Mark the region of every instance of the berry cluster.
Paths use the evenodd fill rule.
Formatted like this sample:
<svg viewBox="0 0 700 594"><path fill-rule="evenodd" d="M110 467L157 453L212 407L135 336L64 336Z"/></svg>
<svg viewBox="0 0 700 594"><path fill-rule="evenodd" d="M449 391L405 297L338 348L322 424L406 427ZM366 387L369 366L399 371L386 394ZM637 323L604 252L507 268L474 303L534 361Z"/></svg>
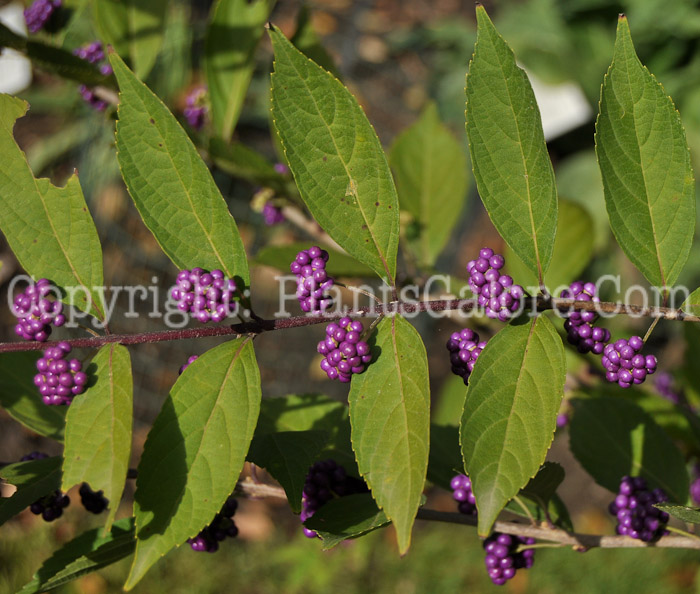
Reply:
<svg viewBox="0 0 700 594"><path fill-rule="evenodd" d="M192 355L187 359L186 363L181 366L178 373L180 375L184 372L186 368L190 366L197 358L198 360L198 355Z"/></svg>
<svg viewBox="0 0 700 594"><path fill-rule="evenodd" d="M74 397L84 391L88 380L87 376L82 370L82 363L77 359L66 360L65 356L71 352L71 345L63 341L58 343L56 347L50 347L45 350L42 357L37 361L36 366L39 373L34 376L34 383L38 388L44 403L48 405L69 405Z"/></svg>
<svg viewBox="0 0 700 594"><path fill-rule="evenodd" d="M296 294L303 312L321 313L331 306L332 298L324 293L334 285L334 279L328 276L325 267L330 255L326 251L317 246L313 246L310 248L299 252L290 266L290 271L297 276L297 289Z"/></svg>
<svg viewBox="0 0 700 594"><path fill-rule="evenodd" d="M262 214L264 221L267 226L273 226L282 222L286 219L285 218L280 207L276 206L272 201L268 200L263 206L262 210Z"/></svg>
<svg viewBox="0 0 700 594"><path fill-rule="evenodd" d="M24 292L16 296L13 302L12 312L18 320L15 330L16 334L26 340L46 341L52 330L51 324L60 327L65 323L65 317L62 312L63 304L59 301L51 301L46 297L52 290L50 282L46 279L42 278L27 287Z"/></svg>
<svg viewBox="0 0 700 594"><path fill-rule="evenodd" d="M646 480L640 477L634 477L624 476L621 480L618 494L613 502L609 506L610 513L617 517L616 533L620 535L625 535L646 542L655 541L667 532L665 528L669 518L668 514L654 507L654 503L660 503L669 500L666 494L660 487L649 492Z"/></svg>
<svg viewBox="0 0 700 594"><path fill-rule="evenodd" d="M477 510L474 495L472 491L471 480L464 474L458 474L452 478L450 485L453 492L452 496L454 500L458 502L458 511L463 514L477 516Z"/></svg>
<svg viewBox="0 0 700 594"><path fill-rule="evenodd" d="M205 102L207 91L207 86L197 86L188 93L185 100L186 106L183 113L189 125L197 131L201 131L207 122L208 109Z"/></svg>
<svg viewBox="0 0 700 594"><path fill-rule="evenodd" d="M519 310L524 291L520 285L515 285L511 277L500 272L505 263L503 256L495 253L491 248L482 248L477 259L469 261L467 265L467 270L469 274L469 286L473 293L478 296L478 303L480 307L484 307L486 315L491 318L496 318L502 321L506 321L512 317L513 313Z"/></svg>
<svg viewBox="0 0 700 594"><path fill-rule="evenodd" d="M574 311L569 314L564 326L569 344L575 345L580 353L592 352L596 354L601 354L610 339L610 332L604 328L591 325L596 317L596 313L592 311ZM597 302L596 289L594 283L584 283L580 281L572 282L569 289L565 289L560 293L560 297L568 299Z"/></svg>
<svg viewBox="0 0 700 594"><path fill-rule="evenodd" d="M88 483L83 482L79 489L79 496L80 494L82 504L87 511L96 514L100 514L107 508L109 501L104 497L102 489L96 492L91 489Z"/></svg>
<svg viewBox="0 0 700 594"><path fill-rule="evenodd" d="M192 550L199 552L208 552L212 553L217 551L219 547L219 543L228 537L233 538L238 535L238 529L233 519L235 513L238 505L237 500L232 496L230 496L212 522L194 537L187 540L190 545Z"/></svg>
<svg viewBox="0 0 700 594"><path fill-rule="evenodd" d="M330 379L337 379L341 382L346 383L350 382L352 374L358 374L363 372L366 364L370 363L372 358L369 345L364 341L360 339L363 328L362 322L358 320L353 321L348 317L343 317L336 323L330 323L326 329L326 338L318 343L316 351L325 356L320 365Z"/></svg>
<svg viewBox="0 0 700 594"><path fill-rule="evenodd" d="M58 489L40 498L29 506L30 511L36 515L41 515L45 521L50 522L58 518L63 514L63 510L70 504L70 498ZM35 451L22 457L19 461L27 461L38 460L48 458L48 455L37 451Z"/></svg>
<svg viewBox="0 0 700 594"><path fill-rule="evenodd" d="M478 356L486 345L486 341L479 341L479 335L467 327L459 332L454 332L447 342L446 346L450 354L451 368L453 373L462 377L465 385L468 385L468 380Z"/></svg>
<svg viewBox="0 0 700 594"><path fill-rule="evenodd" d="M30 33L36 33L43 28L50 19L53 14L62 4L62 0L35 0L30 7L24 10L24 16L27 27Z"/></svg>
<svg viewBox="0 0 700 594"><path fill-rule="evenodd" d="M211 321L220 322L237 311L237 304L235 298L237 288L233 279L227 279L221 270L217 269L210 271L197 267L190 270L182 270L177 277L177 282L170 292L171 297L176 303L178 309L185 313L190 313L192 317L203 323Z"/></svg>
<svg viewBox="0 0 700 594"><path fill-rule="evenodd" d="M657 363L656 357L652 355L645 356L640 354L643 344L642 339L638 336L632 336L629 340L621 339L612 344L608 344L603 351L602 363L607 371L606 378L609 382L616 382L625 389L633 384L641 384L648 374L652 374L656 371Z"/></svg>
<svg viewBox="0 0 700 594"><path fill-rule="evenodd" d="M340 497L353 494L368 492L366 484L362 480L347 475L346 470L333 459L315 462L310 468L306 476L303 490L301 519L302 523L314 515L316 511L326 503L335 497ZM303 531L306 537L313 538L318 536L315 531L304 527Z"/></svg>
<svg viewBox="0 0 700 594"><path fill-rule="evenodd" d="M105 61L105 55L101 41L95 41L73 50L74 55L93 64L98 64L102 62L99 67L100 72L105 76L111 75L113 71L111 65ZM103 111L107 108L107 103L96 95L93 89L85 85L79 85L79 91L84 100L95 109L99 111Z"/></svg>
<svg viewBox="0 0 700 594"><path fill-rule="evenodd" d="M519 545L531 545L535 543L534 539L495 532L484 541L483 546L486 552L485 565L490 578L495 585L503 585L507 581L513 578L517 570L523 568L527 569L531 568L534 562L535 549L526 549L517 553Z"/></svg>

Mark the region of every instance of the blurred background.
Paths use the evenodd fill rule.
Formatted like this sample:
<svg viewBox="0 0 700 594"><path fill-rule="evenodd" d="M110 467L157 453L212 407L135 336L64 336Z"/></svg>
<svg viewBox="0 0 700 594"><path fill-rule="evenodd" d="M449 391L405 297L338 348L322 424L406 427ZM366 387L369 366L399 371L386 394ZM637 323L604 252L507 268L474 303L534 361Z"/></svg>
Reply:
<svg viewBox="0 0 700 594"><path fill-rule="evenodd" d="M606 273L622 275L622 288L646 283L617 247L608 227L593 138L600 86L611 59L618 12L627 13L638 56L673 98L682 118L696 171L700 165L700 3L689 0L502 0L482 3L534 83L561 196L578 205L593 224L580 276L595 278ZM483 554L475 530L466 527L417 523L410 554L399 559L391 530L382 530L327 552L302 535L298 519L280 502L243 500L235 518L241 535L213 555L196 554L183 546L158 563L133 592L394 592L409 593L487 591L492 587L483 567ZM464 83L476 36L473 2L454 0L321 1L304 3L312 27L334 63L338 75L358 99L387 149L430 102L468 155L464 121ZM75 168L102 241L106 282L113 287L140 284L158 286L161 304L177 272L143 224L121 181L115 154L112 112L96 112L83 102L74 83L35 69L30 76L17 63L9 71L0 61L0 87L29 101L30 113L18 121L14 132L34 171L61 186ZM502 589L514 592L699 592L698 554L680 551L593 550L585 554L546 549L538 551L534 569L520 573ZM211 1L170 1L162 51L146 81L181 120L187 94L204 80L202 70L203 42ZM256 339L256 351L261 367L264 398L317 391L344 401L348 389L325 379L313 349L323 330L314 326ZM16 592L51 552L96 522L73 504L63 519L48 525L28 512L0 528L0 592ZM135 346L131 350L134 368L135 410L133 467L137 462L149 428L186 358L219 344L221 338ZM254 199L262 187L213 165L214 176L235 217L249 255L254 260L265 246L314 241L318 236L290 221L267 227ZM613 524L605 509L613 495L593 483L569 453L565 427L558 431L549 459L564 464L568 476L559 491L579 532L613 533ZM458 424L462 383L451 375L444 342L464 321L423 316L413 321L428 346L435 420L444 424ZM481 206L472 180L455 231L435 267L440 272L464 279L466 262L484 245L505 248ZM272 163L281 160L270 134L268 89L272 55L265 35L256 53L256 67L235 138L260 152ZM697 404L695 362L686 360L683 344L697 336L668 322L657 327L650 348ZM0 409L0 461L13 462L34 449L60 455L60 444L32 435ZM70 50L96 38L87 0L63 0L72 17L67 28L44 39ZM269 318L277 308L279 268L261 265L252 268L253 303L258 314ZM130 306L124 293L117 303L111 332L130 333L162 329L162 320L147 317L153 298L135 305L139 318L124 317ZM98 593L120 591L129 563L125 561L62 588L62 592ZM277 3L270 20L290 38L297 28L303 3L290 0ZM0 295L7 297L10 279L23 272L0 236ZM700 285L700 248L697 241L680 282L692 289ZM436 488L428 492L428 507L456 510L448 492ZM0 340L14 340L13 319L7 308L0 307ZM24 5L0 0L1 16L9 25ZM613 319L610 325L643 334L645 323ZM571 354L570 373L589 373L586 359ZM130 483L118 517L129 516L133 487ZM479 319L477 329L490 337L498 327ZM83 335L82 330L57 329L52 338ZM623 299L612 291L606 299Z"/></svg>

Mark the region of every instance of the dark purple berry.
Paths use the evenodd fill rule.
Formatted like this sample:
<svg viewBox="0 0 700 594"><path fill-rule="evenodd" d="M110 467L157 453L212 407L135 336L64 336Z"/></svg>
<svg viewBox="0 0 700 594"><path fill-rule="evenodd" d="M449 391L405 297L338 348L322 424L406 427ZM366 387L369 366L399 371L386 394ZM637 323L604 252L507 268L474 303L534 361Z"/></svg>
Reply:
<svg viewBox="0 0 700 594"><path fill-rule="evenodd" d="M317 510L333 498L348 495L369 492L368 488L364 481L348 475L345 469L334 460L328 459L312 464L307 473L303 489L301 519L302 523L314 515ZM315 538L319 535L314 531L304 527L303 532L309 538Z"/></svg>
<svg viewBox="0 0 700 594"><path fill-rule="evenodd" d="M103 47L100 41L95 41L73 50L73 54L86 61L93 64L99 65L100 72L105 76L111 75L113 71L111 65L107 62ZM83 98L90 106L99 111L104 111L107 106L107 102L99 98L95 93L94 89L85 85L80 85L78 90Z"/></svg>
<svg viewBox="0 0 700 594"><path fill-rule="evenodd" d="M617 518L616 534L627 536L646 542L658 540L661 536L668 533L666 526L670 517L667 513L656 508L653 504L667 501L668 497L662 489L649 490L645 478L624 476L621 480L618 494L609 506L609 512Z"/></svg>
<svg viewBox="0 0 700 594"><path fill-rule="evenodd" d="M462 377L465 385L468 385L468 380L478 357L486 344L486 341L479 341L479 335L467 327L459 332L454 332L445 345L450 353L451 368L453 373Z"/></svg>
<svg viewBox="0 0 700 594"><path fill-rule="evenodd" d="M197 359L198 359L198 355L191 355L187 360L180 368L179 371L179 375L181 375L184 371L190 365Z"/></svg>
<svg viewBox="0 0 700 594"><path fill-rule="evenodd" d="M573 311L568 314L564 327L567 332L567 339L569 343L575 346L580 353L592 352L596 354L601 354L610 339L610 332L604 328L591 325L596 317L596 313L592 311ZM560 297L573 300L598 302L599 300L596 294L596 288L594 284L581 281L575 281L566 289L562 290Z"/></svg>
<svg viewBox="0 0 700 594"><path fill-rule="evenodd" d="M237 508L237 501L232 494L226 501L211 523L203 529L194 537L187 540L192 550L199 552L208 552L212 553L217 551L219 547L219 543L227 538L235 538L238 534L238 529L233 519Z"/></svg>
<svg viewBox="0 0 700 594"><path fill-rule="evenodd" d="M518 552L518 548L522 545L531 545L535 543L535 539L495 532L484 541L483 546L486 553L484 562L489 576L495 585L502 585L513 578L518 569L529 569L534 563L534 549L528 549Z"/></svg>
<svg viewBox="0 0 700 594"><path fill-rule="evenodd" d="M264 205L262 210L262 214L264 221L267 226L273 226L278 224L284 222L285 218L280 207L276 206L272 201L267 201Z"/></svg>
<svg viewBox="0 0 700 594"><path fill-rule="evenodd" d="M83 482L79 489L79 494L81 498L81 501L86 510L96 514L102 513L107 508L109 501L104 497L102 489L97 492L93 491L87 483Z"/></svg>

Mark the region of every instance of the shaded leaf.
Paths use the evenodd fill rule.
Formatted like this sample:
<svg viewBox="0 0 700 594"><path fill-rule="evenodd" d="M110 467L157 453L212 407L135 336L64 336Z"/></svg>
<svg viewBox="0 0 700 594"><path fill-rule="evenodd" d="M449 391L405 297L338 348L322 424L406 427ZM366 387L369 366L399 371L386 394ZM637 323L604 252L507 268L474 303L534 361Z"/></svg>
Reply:
<svg viewBox="0 0 700 594"><path fill-rule="evenodd" d="M148 436L139 466L134 505L137 533L136 553L125 588L130 589L140 580L149 568L171 549L196 534L211 521L233 490L242 469L257 420L261 395L260 378L251 340L246 337L224 343L208 351L189 366L174 385Z"/></svg>
<svg viewBox="0 0 700 594"><path fill-rule="evenodd" d="M684 312L699 316L700 316L700 287L691 293L681 306L681 308Z"/></svg>
<svg viewBox="0 0 700 594"><path fill-rule="evenodd" d="M0 498L0 525L29 506L42 497L60 488L61 478L61 460L58 456L30 461L20 462L0 468L0 478L17 488L14 494L8 498Z"/></svg>
<svg viewBox="0 0 700 594"><path fill-rule="evenodd" d="M437 401L437 405L432 407L432 421L438 425L451 425L458 426L460 421L464 405L466 391L466 387L462 377L454 374L450 373L444 381L441 388Z"/></svg>
<svg viewBox="0 0 700 594"><path fill-rule="evenodd" d="M277 29L269 31L275 54L275 70L272 76L272 111L276 128L282 142L287 160L303 199L313 216L328 234L352 256L369 266L392 285L394 280L399 230L398 199L387 161L376 134L356 100L340 82L297 50Z"/></svg>
<svg viewBox="0 0 700 594"><path fill-rule="evenodd" d="M552 165L546 147L540 115L532 88L525 72L517 66L512 51L495 29L484 8L480 4L477 8L477 40L466 83L467 104L466 113L466 126L473 169L479 193L493 223L505 241L539 279L547 270L552 254L557 222L557 194Z"/></svg>
<svg viewBox="0 0 700 594"><path fill-rule="evenodd" d="M118 344L110 344L102 347L94 357L88 369L89 373L98 380L83 393L75 397L70 406L66 419L66 432L63 467L62 489L66 491L78 483L87 482L94 491L102 490L110 503L105 529L109 530L117 511L126 479L131 451L133 407L133 386L130 355L126 348Z"/></svg>
<svg viewBox="0 0 700 594"><path fill-rule="evenodd" d="M63 406L48 406L44 404L36 386L33 382L33 377L37 373L36 362L40 356L40 352L18 352L0 354L0 405L16 420L35 432L59 441L63 441L64 433L65 419L67 408Z"/></svg>
<svg viewBox="0 0 700 594"><path fill-rule="evenodd" d="M353 376L349 397L352 440L360 472L370 488L374 498L395 526L400 554L405 553L409 547L412 528L419 505L427 471L429 442L429 412L430 400L427 357L424 345L420 336L410 323L400 316L383 319L377 326L372 349L373 359L363 374Z"/></svg>
<svg viewBox="0 0 700 594"><path fill-rule="evenodd" d="M307 4L302 4L297 15L296 31L290 41L293 45L314 62L332 74L339 80L342 78L339 73L332 58L324 48L321 43L318 36L314 30L310 11Z"/></svg>
<svg viewBox="0 0 700 594"><path fill-rule="evenodd" d="M562 342L551 322L543 316L506 326L489 341L479 357L470 378L460 430L462 451L466 471L471 478L479 515L478 533L486 537L500 511L536 474L544 460L554 435L556 418L562 398L566 367Z"/></svg>
<svg viewBox="0 0 700 594"><path fill-rule="evenodd" d="M394 173L401 209L411 214L418 229L418 237L415 243L415 255L422 266L432 266L444 248L461 214L464 204L469 181L467 157L462 146L440 120L436 104L430 103L424 110L418 121L399 135L392 145L389 156L390 165Z"/></svg>
<svg viewBox="0 0 700 594"><path fill-rule="evenodd" d="M256 435L253 440L247 456L248 460L265 469L278 481L285 490L291 508L296 514L301 511L302 496L306 475L310 467L319 457L330 435L324 431L304 430L306 431L291 431Z"/></svg>
<svg viewBox="0 0 700 594"><path fill-rule="evenodd" d="M197 266L210 270L220 268L229 277L240 276L247 286L249 282L247 262L243 245L234 220L208 169L190 139L164 104L130 71L116 54L111 54L110 59L120 87L120 101L116 131L117 155L122 174L130 194L146 225L151 231L161 247L178 269L190 269Z"/></svg>
<svg viewBox="0 0 700 594"><path fill-rule="evenodd" d="M535 503L547 505L555 494L558 487L563 481L565 477L565 472L563 468L560 464L552 462L545 462L537 473L521 491L522 495L534 501Z"/></svg>
<svg viewBox="0 0 700 594"><path fill-rule="evenodd" d="M454 476L463 472L463 466L459 441L459 430L457 426L444 426L434 423L430 424L430 445L427 477L429 481L447 490L451 490L450 483Z"/></svg>
<svg viewBox="0 0 700 594"><path fill-rule="evenodd" d="M688 257L695 227L695 187L689 152L679 114L661 86L640 62L635 52L626 16L622 15L618 22L613 60L604 81L601 93L600 111L596 124L596 149L604 186L607 211L614 235L627 256L653 285L670 287L677 279Z"/></svg>
<svg viewBox="0 0 700 594"><path fill-rule="evenodd" d="M310 518L304 523L306 527L316 531L323 541L323 550L329 550L344 540L360 536L391 523L383 511L379 509L369 493L349 495L334 499L325 504Z"/></svg>
<svg viewBox="0 0 700 594"><path fill-rule="evenodd" d="M226 143L230 140L241 112L245 96L255 67L254 52L263 32L263 27L275 2L271 0L217 0L212 9L210 22L205 37L205 70L212 110L212 120L215 131Z"/></svg>
<svg viewBox="0 0 700 594"><path fill-rule="evenodd" d="M144 80L151 70L163 44L165 22L168 6L168 0L95 0L92 4L95 23L103 41L113 46L122 57L128 58L137 77Z"/></svg>
<svg viewBox="0 0 700 594"><path fill-rule="evenodd" d="M25 114L28 106L25 101L0 93L0 153L3 157L3 165L0 169L0 226L10 246L23 268L36 279L46 277L63 289L74 288L62 300L104 321L103 307L98 289L103 283L102 252L94 223L88 211L77 175L71 175L63 189L55 186L46 178L36 179L13 136L13 128L17 119Z"/></svg>
<svg viewBox="0 0 700 594"><path fill-rule="evenodd" d="M133 518L125 518L115 522L108 534L103 535L103 528L96 528L88 531L68 542L43 563L31 580L17 594L33 594L50 590L64 585L87 574L103 568L133 554L135 547L134 522Z"/></svg>
<svg viewBox="0 0 700 594"><path fill-rule="evenodd" d="M689 490L688 477L683 456L671 439L639 406L625 400L609 397L594 398L575 398L570 401L575 410L569 427L570 447L575 457L598 484L613 492L618 492L621 478L626 475L645 477L653 487L662 487L673 501L683 503L687 502Z"/></svg>

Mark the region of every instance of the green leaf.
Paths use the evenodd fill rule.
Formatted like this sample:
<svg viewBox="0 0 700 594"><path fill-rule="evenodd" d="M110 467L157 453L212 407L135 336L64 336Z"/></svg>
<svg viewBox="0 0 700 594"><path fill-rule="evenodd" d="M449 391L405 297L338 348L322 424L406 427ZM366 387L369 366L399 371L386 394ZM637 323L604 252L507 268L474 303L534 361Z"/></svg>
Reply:
<svg viewBox="0 0 700 594"><path fill-rule="evenodd" d="M700 287L699 289L694 290L682 304L681 308L684 312L698 316L700 316Z"/></svg>
<svg viewBox="0 0 700 594"><path fill-rule="evenodd" d="M680 505L675 505L667 503L658 503L653 506L666 512L670 515L684 522L695 524L700 524L700 508L689 507Z"/></svg>
<svg viewBox="0 0 700 594"><path fill-rule="evenodd" d="M239 142L227 143L217 137L211 137L209 141L208 150L210 158L219 168L233 176L247 180L257 185L269 187L280 193L285 193L287 180L274 170L274 166L262 155L253 149Z"/></svg>
<svg viewBox="0 0 700 594"><path fill-rule="evenodd" d="M248 268L244 248L234 220L208 169L190 139L164 104L130 71L116 54L111 54L110 59L120 87L120 101L116 131L117 155L124 180L131 196L144 221L162 248L178 269L189 269L196 266L208 269L221 269L230 277L239 276L249 285Z"/></svg>
<svg viewBox="0 0 700 594"><path fill-rule="evenodd" d="M15 486L18 490L8 498L0 498L0 526L8 520L42 497L60 488L61 478L61 460L58 456L37 460L20 462L6 466L0 469L0 477L10 484Z"/></svg>
<svg viewBox="0 0 700 594"><path fill-rule="evenodd" d="M552 462L545 462L537 473L521 491L522 495L541 505L546 506L554 496L558 487L563 481L565 477L565 472L563 468L560 464Z"/></svg>
<svg viewBox="0 0 700 594"><path fill-rule="evenodd" d="M327 435L326 446L318 457L322 458L332 458L345 467L348 474L358 475L355 458L350 441L350 425L347 405L321 394L294 394L283 397L267 398L262 401L258 424L256 428L256 436L287 431L324 431Z"/></svg>
<svg viewBox="0 0 700 594"><path fill-rule="evenodd" d="M551 261L545 277L547 287L552 295L558 295L561 289L568 287L570 283L578 279L590 261L592 255L594 236L593 222L586 209L575 203L560 198L557 232ZM505 255L508 272L516 281L524 287L537 287L537 278L528 267L524 265L515 253L508 247Z"/></svg>
<svg viewBox="0 0 700 594"><path fill-rule="evenodd" d="M478 534L487 536L494 521L507 502L519 492L540 469L554 435L556 418L561 402L566 369L563 344L552 323L543 315L531 320L526 320L506 326L491 339L481 353L470 377L461 425L461 447L466 470L471 479L479 515Z"/></svg>
<svg viewBox="0 0 700 594"><path fill-rule="evenodd" d="M66 411L66 407L45 405L33 381L33 376L37 373L36 362L40 355L38 352L18 352L0 354L0 405L15 419L34 432L59 441L63 441Z"/></svg>
<svg viewBox="0 0 700 594"><path fill-rule="evenodd" d="M677 279L688 257L693 237L695 222L695 187L689 152L679 114L661 86L637 58L625 15L619 18L613 60L604 81L601 93L600 110L596 125L596 149L603 180L607 210L613 232L619 244L632 262L653 285L670 287Z"/></svg>
<svg viewBox="0 0 700 594"><path fill-rule="evenodd" d="M427 478L432 483L438 485L447 490L451 490L450 483L454 476L463 472L462 467L463 466L459 441L459 430L457 426L443 426L434 423L430 424L430 445Z"/></svg>
<svg viewBox="0 0 700 594"><path fill-rule="evenodd" d="M88 369L89 373L97 378L96 383L88 388L85 393L75 397L66 416L66 432L63 467L63 490L67 491L77 483L87 482L93 490L102 490L110 503L105 531L109 530L117 511L126 479L131 452L133 405L133 386L130 355L126 348L118 344L110 344L102 347L94 357Z"/></svg>
<svg viewBox="0 0 700 594"><path fill-rule="evenodd" d="M324 505L310 518L304 523L306 527L316 531L323 541L323 550L331 549L341 542L347 539L357 537L389 524L389 520L383 511L379 509L369 493L363 493L344 496L330 501Z"/></svg>
<svg viewBox="0 0 700 594"><path fill-rule="evenodd" d="M328 439L328 433L324 431L307 430L305 431L293 431L256 435L253 440L247 458L256 465L266 469L281 485L285 490L291 508L296 514L301 511L302 494L306 475L310 467L318 458Z"/></svg>
<svg viewBox="0 0 700 594"><path fill-rule="evenodd" d="M574 528L567 508L558 495L554 494L549 501L547 505L547 514L545 514L542 505L531 500L525 497L520 498L519 501L512 500L506 505L505 510L520 517L527 518L528 522L532 517L538 523L547 522L551 521L555 525L572 532ZM527 509L529 513L525 513L523 506Z"/></svg>
<svg viewBox="0 0 700 594"><path fill-rule="evenodd" d="M265 246L255 255L255 262L277 268L285 272L289 272L289 267L299 251L307 249L312 245L308 242L300 242L282 246ZM321 245L329 254L329 259L326 265L326 270L331 277L370 277L374 275L372 270L352 257L326 246Z"/></svg>
<svg viewBox="0 0 700 594"><path fill-rule="evenodd" d="M557 194L552 165L546 148L539 110L527 74L517 66L513 52L496 30L482 6L477 6L477 40L466 83L467 106L466 111L466 126L473 169L479 193L493 223L503 238L531 271L541 279L546 271L552 255L557 221Z"/></svg>
<svg viewBox="0 0 700 594"><path fill-rule="evenodd" d="M162 46L168 4L168 0L94 0L92 4L96 25L103 41L113 46L117 52L124 57L128 57L138 78L145 79L151 70Z"/></svg>
<svg viewBox="0 0 700 594"><path fill-rule="evenodd" d="M0 151L4 163L0 171L0 226L10 246L23 268L36 279L46 277L63 289L70 289L63 301L104 320L102 304L98 290L103 283L102 252L96 229L85 202L77 175L72 175L63 188L56 187L46 178L36 179L13 136L13 128L17 119L25 114L28 106L25 101L0 93Z"/></svg>
<svg viewBox="0 0 700 594"><path fill-rule="evenodd" d="M683 456L677 447L664 431L639 406L625 400L609 397L594 398L574 398L569 401L575 409L569 428L571 451L584 468L598 484L613 492L618 491L621 478L625 475L645 477L654 487L662 487L672 500L684 504L688 499L689 488L688 475Z"/></svg>
<svg viewBox="0 0 700 594"><path fill-rule="evenodd" d="M212 16L205 36L205 69L212 111L212 120L215 131L226 142L230 141L241 111L255 65L254 53L263 32L263 27L275 3L273 0L217 0L212 9Z"/></svg>
<svg viewBox="0 0 700 594"><path fill-rule="evenodd" d="M151 566L170 550L196 534L211 521L233 490L242 469L258 417L261 395L260 377L251 340L247 338L240 338L225 343L208 351L189 366L173 387L147 438L139 466L134 505L138 540L133 564L125 588L132 589Z"/></svg>
<svg viewBox="0 0 700 594"><path fill-rule="evenodd" d="M110 533L103 535L103 528L96 528L83 533L66 544L45 561L26 585L17 594L33 594L50 590L64 585L87 574L103 568L133 554L136 542L134 535L134 518L125 518L113 523Z"/></svg>
<svg viewBox="0 0 700 594"><path fill-rule="evenodd" d="M462 377L454 374L450 373L445 379L441 387L440 393L437 399L437 403L432 405L432 420L435 424L442 425L451 425L458 426L462 415L466 393L466 387ZM456 290L454 294L459 294Z"/></svg>
<svg viewBox="0 0 700 594"><path fill-rule="evenodd" d="M113 87L114 83L113 77L103 75L97 66L79 58L63 48L49 45L17 35L2 23L0 23L0 47L8 47L23 53L31 60L32 64L42 69L68 79L92 86L99 85Z"/></svg>
<svg viewBox="0 0 700 594"><path fill-rule="evenodd" d="M449 239L463 209L469 182L467 158L463 148L441 121L435 103L429 103L417 122L398 136L391 147L389 159L395 178L401 209L411 214L419 230L415 253L422 266L432 266Z"/></svg>
<svg viewBox="0 0 700 594"><path fill-rule="evenodd" d="M368 265L390 284L394 282L399 231L398 199L389 167L378 138L357 101L341 83L298 51L277 29L269 30L275 54L275 70L272 76L272 115L290 167L302 197L315 219L343 249L360 261Z"/></svg>
<svg viewBox="0 0 700 594"><path fill-rule="evenodd" d="M339 73L331 56L326 51L322 45L318 36L314 30L310 11L307 4L302 4L297 15L296 31L290 41L293 45L314 62L332 74L339 80L342 78Z"/></svg>
<svg viewBox="0 0 700 594"><path fill-rule="evenodd" d="M430 399L427 356L421 337L409 322L398 315L383 319L377 326L372 349L373 359L363 374L353 376L349 397L352 440L360 472L369 486L374 498L394 525L397 534L400 554L404 554L409 548L412 528L419 505L427 471L429 442L429 415Z"/></svg>

